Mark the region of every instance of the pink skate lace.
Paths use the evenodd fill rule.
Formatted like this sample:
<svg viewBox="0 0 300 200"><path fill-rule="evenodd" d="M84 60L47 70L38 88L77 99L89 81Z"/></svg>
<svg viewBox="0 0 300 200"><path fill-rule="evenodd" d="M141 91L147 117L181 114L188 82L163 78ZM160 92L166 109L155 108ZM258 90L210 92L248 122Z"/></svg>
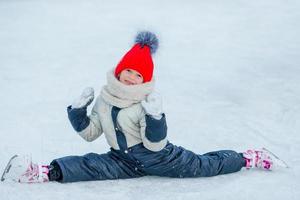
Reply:
<svg viewBox="0 0 300 200"><path fill-rule="evenodd" d="M254 168L261 168L267 170L271 170L273 163L272 159L268 153L262 150L247 150L247 151L243 153L244 158L246 162L246 167L247 169Z"/></svg>
<svg viewBox="0 0 300 200"><path fill-rule="evenodd" d="M19 182L22 183L35 183L48 182L49 180L48 176L49 170L47 165L41 165L35 164L31 162L28 167L26 171L21 176L19 179Z"/></svg>

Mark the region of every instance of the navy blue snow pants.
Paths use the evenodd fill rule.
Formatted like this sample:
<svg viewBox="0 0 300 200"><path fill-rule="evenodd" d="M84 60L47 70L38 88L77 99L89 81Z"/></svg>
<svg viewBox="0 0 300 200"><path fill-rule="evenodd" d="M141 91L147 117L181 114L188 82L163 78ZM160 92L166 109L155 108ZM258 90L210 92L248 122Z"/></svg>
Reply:
<svg viewBox="0 0 300 200"><path fill-rule="evenodd" d="M240 170L245 164L242 154L229 150L218 151L207 153L203 155L199 155L192 152L181 147L176 146L171 143L168 143L165 148L158 152L153 152L147 149L141 144L131 147L124 151L111 149L108 153L102 154L90 153L83 156L69 156L53 160L58 163L62 172L62 178L61 182L70 182L96 180L118 179L122 179L139 177L151 175L182 178L189 177L206 177L236 172Z"/></svg>

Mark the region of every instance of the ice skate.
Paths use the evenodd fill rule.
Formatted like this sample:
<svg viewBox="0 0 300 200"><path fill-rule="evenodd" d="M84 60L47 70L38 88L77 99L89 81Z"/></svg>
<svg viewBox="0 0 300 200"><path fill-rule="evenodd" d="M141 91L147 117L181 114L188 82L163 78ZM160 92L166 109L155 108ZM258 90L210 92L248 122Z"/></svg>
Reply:
<svg viewBox="0 0 300 200"><path fill-rule="evenodd" d="M263 148L258 150L250 149L243 153L246 163L246 167L247 169L256 168L266 170L273 170L279 167L283 167L288 168L288 166L286 163L273 153L265 148Z"/></svg>
<svg viewBox="0 0 300 200"><path fill-rule="evenodd" d="M38 165L40 164L33 163L30 156L24 156L14 155L9 161L5 169L1 178L1 181L11 181L23 183L35 183L48 182L49 180L48 175L49 171L48 166Z"/></svg>

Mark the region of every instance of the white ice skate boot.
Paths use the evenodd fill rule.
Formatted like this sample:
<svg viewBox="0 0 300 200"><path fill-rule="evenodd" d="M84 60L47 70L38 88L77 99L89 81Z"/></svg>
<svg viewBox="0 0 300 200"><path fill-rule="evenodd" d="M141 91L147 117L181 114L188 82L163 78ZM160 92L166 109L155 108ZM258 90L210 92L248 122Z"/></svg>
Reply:
<svg viewBox="0 0 300 200"><path fill-rule="evenodd" d="M265 148L261 148L263 149L257 150L250 149L243 153L246 163L246 168L248 169L253 168L257 168L267 170L273 170L279 167L283 167L288 168L288 166L286 163L273 153Z"/></svg>
<svg viewBox="0 0 300 200"><path fill-rule="evenodd" d="M22 183L35 183L48 182L49 180L48 175L49 171L48 166L44 165L40 165L32 162L31 157L26 155L27 156L20 156L16 155L11 158L11 159L7 165L1 178L1 181L8 180L9 180Z"/></svg>

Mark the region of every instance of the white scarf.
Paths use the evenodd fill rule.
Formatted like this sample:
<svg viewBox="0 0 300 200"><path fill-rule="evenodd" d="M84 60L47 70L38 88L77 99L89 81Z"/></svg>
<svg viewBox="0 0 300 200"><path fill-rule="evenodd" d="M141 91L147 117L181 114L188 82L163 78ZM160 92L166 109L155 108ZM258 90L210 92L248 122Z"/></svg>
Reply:
<svg viewBox="0 0 300 200"><path fill-rule="evenodd" d="M154 87L154 79L152 79L152 81L141 84L133 85L126 85L121 82L116 78L114 74L114 70L110 70L107 74L107 85L103 86L102 90L101 91L101 96L105 102L114 106L121 108L125 108L137 103L141 102L148 95L153 91Z"/></svg>

